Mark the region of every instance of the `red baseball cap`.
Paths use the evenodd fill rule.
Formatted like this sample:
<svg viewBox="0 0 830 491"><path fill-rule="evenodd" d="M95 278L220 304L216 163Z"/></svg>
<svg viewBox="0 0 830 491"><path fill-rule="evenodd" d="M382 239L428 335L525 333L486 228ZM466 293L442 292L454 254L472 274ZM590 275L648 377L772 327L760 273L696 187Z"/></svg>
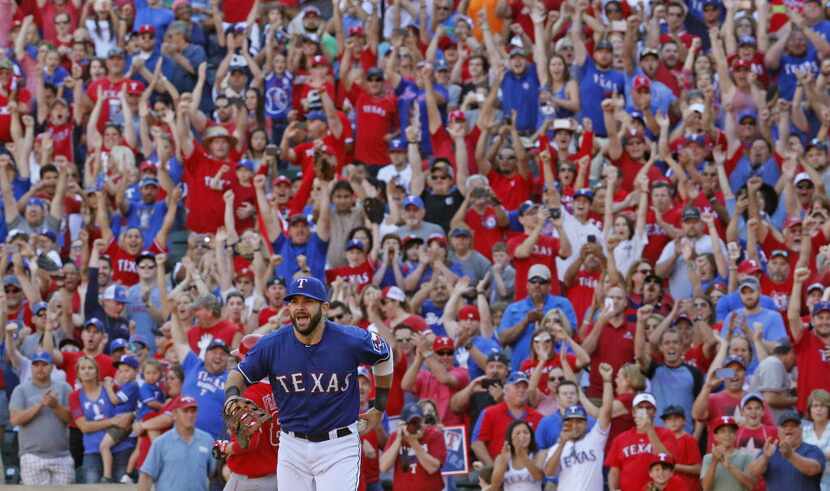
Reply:
<svg viewBox="0 0 830 491"><path fill-rule="evenodd" d="M140 95L144 92L145 88L144 84L142 82L134 80L130 80L127 86L127 91L128 95Z"/></svg>
<svg viewBox="0 0 830 491"><path fill-rule="evenodd" d="M477 321L480 320L480 315L479 311L476 306L470 305L466 305L459 310L457 316L458 320L473 320Z"/></svg>
<svg viewBox="0 0 830 491"><path fill-rule="evenodd" d="M276 187L276 186L283 185L291 186L291 180L287 177L283 175L278 176L272 180L272 185Z"/></svg>
<svg viewBox="0 0 830 491"><path fill-rule="evenodd" d="M716 421L713 425L713 432L717 432L718 429L724 426L733 426L736 428L739 426L733 416L722 416L716 420Z"/></svg>
<svg viewBox="0 0 830 491"><path fill-rule="evenodd" d="M740 263L737 269L738 273L745 274L754 274L761 271L760 267L756 261L749 259L750 260L745 260Z"/></svg>
<svg viewBox="0 0 830 491"><path fill-rule="evenodd" d="M350 28L348 33L349 37L356 36L365 36L365 31L362 25L357 25Z"/></svg>
<svg viewBox="0 0 830 491"><path fill-rule="evenodd" d="M460 110L454 110L449 113L449 121L452 122L465 122L466 120L466 116L464 112Z"/></svg>
<svg viewBox="0 0 830 491"><path fill-rule="evenodd" d="M789 217L785 220L783 228L786 229L795 226L801 226L803 223L801 218L799 217Z"/></svg>
<svg viewBox="0 0 830 491"><path fill-rule="evenodd" d="M154 162L147 160L146 160L141 163L139 168L140 172L150 171L157 172L158 168L156 164Z"/></svg>
<svg viewBox="0 0 830 491"><path fill-rule="evenodd" d="M675 461L673 457L669 454L665 453L659 453L652 456L652 459L649 468L657 464L664 464L669 466L673 468L675 465Z"/></svg>
<svg viewBox="0 0 830 491"><path fill-rule="evenodd" d="M446 237L442 234L438 233L434 233L429 236L427 240L428 245L432 243L433 241L437 241L441 244L445 246L447 245L447 241Z"/></svg>
<svg viewBox="0 0 830 491"><path fill-rule="evenodd" d="M236 272L236 278L241 278L245 277L254 278L254 273L250 268L246 267L239 269Z"/></svg>
<svg viewBox="0 0 830 491"><path fill-rule="evenodd" d="M329 65L328 61L326 57L321 55L317 55L312 58L311 63L311 67L325 66Z"/></svg>
<svg viewBox="0 0 830 491"><path fill-rule="evenodd" d="M174 403L173 409L181 409L194 408L198 408L198 403L195 398L188 396L181 396L175 404Z"/></svg>
<svg viewBox="0 0 830 491"><path fill-rule="evenodd" d="M433 352L437 352L445 350L449 350L454 351L454 343L452 339L448 337L444 336L439 336L434 340L433 345Z"/></svg>
<svg viewBox="0 0 830 491"><path fill-rule="evenodd" d="M383 289L382 293L384 299L389 299L394 300L399 302L403 302L406 300L406 296L404 292L399 288L395 286L390 286Z"/></svg>
<svg viewBox="0 0 830 491"><path fill-rule="evenodd" d="M156 31L155 27L149 24L144 24L139 27L138 31L138 34L151 34L155 35Z"/></svg>
<svg viewBox="0 0 830 491"><path fill-rule="evenodd" d="M733 60L732 65L733 70L745 69L750 70L752 65L750 61L744 60L739 58L735 58L737 59Z"/></svg>
<svg viewBox="0 0 830 491"><path fill-rule="evenodd" d="M651 80L646 76L641 74L636 76L633 80L633 90L638 91L642 89L650 90L651 86Z"/></svg>

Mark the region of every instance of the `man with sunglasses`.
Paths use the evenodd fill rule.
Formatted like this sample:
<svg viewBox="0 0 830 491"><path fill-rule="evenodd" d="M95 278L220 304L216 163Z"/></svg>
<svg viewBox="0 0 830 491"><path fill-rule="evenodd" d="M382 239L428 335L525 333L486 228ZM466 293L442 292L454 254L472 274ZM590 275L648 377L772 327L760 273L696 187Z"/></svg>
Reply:
<svg viewBox="0 0 830 491"><path fill-rule="evenodd" d="M380 471L385 472L394 466L393 491L407 491L411 490L438 491L444 489L444 482L440 471L447 454L446 444L441 430L431 425L425 425L423 412L418 404L412 403L405 407L402 416L403 423L390 436L379 462Z"/></svg>
<svg viewBox="0 0 830 491"><path fill-rule="evenodd" d="M440 420L446 425L464 424L464 417L463 413L452 411L450 403L453 394L460 390L469 383L469 376L466 368L454 366L455 358L455 344L451 338L444 336L436 337L430 344L430 337L422 334L418 336L417 347L414 361L409 364L401 382L401 388L405 391L411 392L419 399L431 399L436 403ZM423 370L419 369L423 365L427 367Z"/></svg>
<svg viewBox="0 0 830 491"><path fill-rule="evenodd" d="M366 73L366 80L364 84L357 83L352 75L347 76L344 83L346 92L346 96L356 109L356 141L360 142L355 148L355 160L365 163L375 176L379 169L390 161L389 155L387 151L388 142L399 132L399 119L397 113L397 99L394 94L386 90L383 69L372 67ZM352 63L351 56L352 50L344 50L343 66L348 66Z"/></svg>
<svg viewBox="0 0 830 491"><path fill-rule="evenodd" d="M143 251L137 256L136 265L139 282L128 289L127 294L128 303L127 310L127 316L130 321L135 323L135 332L148 340L150 350L155 351L155 339L152 334L154 330L158 328L164 320L158 284L158 274L160 268L163 275L166 259L165 253L156 255L150 251Z"/></svg>

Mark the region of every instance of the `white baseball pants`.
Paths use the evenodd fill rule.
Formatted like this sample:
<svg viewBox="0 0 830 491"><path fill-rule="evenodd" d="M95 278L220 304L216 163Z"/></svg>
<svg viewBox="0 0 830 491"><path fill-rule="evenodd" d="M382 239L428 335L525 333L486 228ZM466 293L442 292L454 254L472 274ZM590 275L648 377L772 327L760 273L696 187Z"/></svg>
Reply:
<svg viewBox="0 0 830 491"><path fill-rule="evenodd" d="M278 489L296 491L357 491L359 483L361 454L359 437L354 424L352 434L322 442L312 442L292 436L288 433L281 431L277 475Z"/></svg>

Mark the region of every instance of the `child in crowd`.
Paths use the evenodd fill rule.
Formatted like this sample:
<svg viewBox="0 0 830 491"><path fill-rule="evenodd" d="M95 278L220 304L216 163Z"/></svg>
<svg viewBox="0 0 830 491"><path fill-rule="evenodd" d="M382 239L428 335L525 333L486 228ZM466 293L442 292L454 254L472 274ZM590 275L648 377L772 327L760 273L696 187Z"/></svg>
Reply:
<svg viewBox="0 0 830 491"><path fill-rule="evenodd" d="M115 407L114 411L116 415L135 412L137 408L139 399L139 388L136 378L139 367L139 361L135 356L127 355L114 364L116 368L115 387L112 379L108 377L104 382L104 386L110 401ZM131 430L120 427L114 426L107 429L107 433L103 438L99 447L103 469L101 483L113 483L112 475L113 459L112 448L128 436Z"/></svg>

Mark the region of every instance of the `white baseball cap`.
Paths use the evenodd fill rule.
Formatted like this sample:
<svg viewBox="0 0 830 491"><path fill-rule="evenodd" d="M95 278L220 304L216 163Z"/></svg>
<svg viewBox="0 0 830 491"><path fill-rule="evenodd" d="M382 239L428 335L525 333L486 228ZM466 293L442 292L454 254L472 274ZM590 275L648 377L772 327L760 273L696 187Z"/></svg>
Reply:
<svg viewBox="0 0 830 491"><path fill-rule="evenodd" d="M551 280L551 274L550 269L546 266L542 264L534 264L529 270L528 275L528 279L531 279L535 277L539 277L545 280Z"/></svg>
<svg viewBox="0 0 830 491"><path fill-rule="evenodd" d="M638 394L634 399L632 403L632 407L637 407L640 403L645 402L649 403L656 408L657 406L656 400L652 394L643 392Z"/></svg>

